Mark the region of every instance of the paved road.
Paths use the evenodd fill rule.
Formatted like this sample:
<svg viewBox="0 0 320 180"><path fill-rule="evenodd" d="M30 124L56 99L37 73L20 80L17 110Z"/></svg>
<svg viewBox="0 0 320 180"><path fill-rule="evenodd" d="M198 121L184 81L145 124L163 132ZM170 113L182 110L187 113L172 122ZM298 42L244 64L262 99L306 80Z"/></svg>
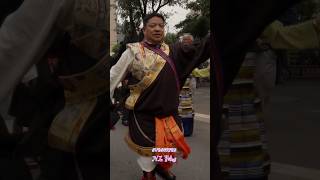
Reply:
<svg viewBox="0 0 320 180"><path fill-rule="evenodd" d="M187 138L187 142L188 142L192 150L190 157L186 160L181 160L177 163L173 169L173 171L177 176L178 179L189 180L210 180L210 127L208 113L209 115L209 105L210 101L209 88L200 88L196 93L195 101L197 102L195 108L197 112L200 117L196 117L194 132L193 136ZM120 123L116 125L116 130L111 132L111 145L110 154L111 152L110 170L111 174L110 179L113 180L138 180L141 176L141 172L136 162L136 154L130 151L126 144L124 143L123 138L126 132L127 132L127 128L123 126Z"/></svg>
<svg viewBox="0 0 320 180"><path fill-rule="evenodd" d="M292 80L288 81L283 84L277 85L272 94L271 104L266 111L266 121L267 135L269 139L269 144L268 144L272 162L272 168L269 180L320 180L320 123L320 80L313 80ZM196 111L202 116L210 111L209 105L207 99L210 99L209 88L201 88L196 91L194 103L195 102Z"/></svg>
<svg viewBox="0 0 320 180"><path fill-rule="evenodd" d="M320 132L320 80L292 80L276 87L273 93L270 107L267 112L266 124L268 139L269 137L269 149L272 161L276 163L273 167L273 176L271 176L271 180L285 179L280 176L286 175L292 177L286 179L301 180L320 180L320 140L319 142Z"/></svg>
<svg viewBox="0 0 320 180"><path fill-rule="evenodd" d="M271 102L271 106L266 110L266 121L267 133L269 140L269 151L271 155L272 163L272 172L270 176L270 180L320 180L320 145L319 141L320 133L320 80L304 81L294 80L278 86L274 90ZM197 89L194 97L196 116L194 135L186 139L192 148L192 154L188 160L180 160L173 169L179 179L188 180L210 180L210 135L210 105L210 89L207 87L202 87ZM111 132L110 157L111 155L110 168L111 173L110 180L136 180L140 179L141 173L136 162L136 155L128 149L127 145L124 143L123 138L128 128L119 123L116 127L116 130Z"/></svg>

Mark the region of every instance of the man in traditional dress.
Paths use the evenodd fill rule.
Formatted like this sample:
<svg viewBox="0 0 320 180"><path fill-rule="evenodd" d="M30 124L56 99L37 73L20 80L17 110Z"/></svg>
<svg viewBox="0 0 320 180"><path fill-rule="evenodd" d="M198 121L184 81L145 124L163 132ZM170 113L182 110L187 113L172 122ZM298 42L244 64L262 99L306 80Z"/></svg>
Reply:
<svg viewBox="0 0 320 180"><path fill-rule="evenodd" d="M191 45L184 45L180 42L169 46L163 42L164 36L165 21L163 16L159 14L154 13L146 16L143 20L143 27L144 39L140 42L128 44L127 49L116 64L110 69L110 97L112 97L114 90L128 72L135 78L129 82L130 94L126 101L126 107L130 109L129 118L129 133L125 138L128 145L131 149L139 154L137 161L143 172L143 180L155 179L155 173L157 173L165 179L175 179L175 176L169 169L176 159L174 152L165 153L152 148L170 148L181 152L184 158L188 157L190 149L184 138L181 128L181 121L178 116L179 93L186 79L195 67L209 58L210 54L210 48L209 37L202 42L195 42Z"/></svg>

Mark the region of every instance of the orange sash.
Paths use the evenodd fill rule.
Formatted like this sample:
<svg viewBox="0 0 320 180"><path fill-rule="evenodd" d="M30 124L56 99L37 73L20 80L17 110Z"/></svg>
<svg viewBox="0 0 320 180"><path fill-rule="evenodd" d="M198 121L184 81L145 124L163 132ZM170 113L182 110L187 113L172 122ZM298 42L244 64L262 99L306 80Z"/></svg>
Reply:
<svg viewBox="0 0 320 180"><path fill-rule="evenodd" d="M160 119L156 117L155 119L156 123L156 135L155 148L176 148L176 150L182 153L182 159L186 159L191 151L190 147L188 145L185 141L184 135L183 134L176 123L173 117L171 116ZM156 156L167 157L171 157L176 158L176 152L156 152L155 154ZM162 162L158 162L159 165L166 169L168 169L172 167L173 163L172 161L164 161Z"/></svg>

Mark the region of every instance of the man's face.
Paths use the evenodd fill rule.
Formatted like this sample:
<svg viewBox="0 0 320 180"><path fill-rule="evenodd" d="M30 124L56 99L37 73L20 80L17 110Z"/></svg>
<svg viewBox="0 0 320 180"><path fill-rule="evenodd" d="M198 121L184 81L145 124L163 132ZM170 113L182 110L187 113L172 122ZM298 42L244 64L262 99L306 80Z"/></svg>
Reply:
<svg viewBox="0 0 320 180"><path fill-rule="evenodd" d="M263 39L259 38L256 40L256 41L258 45L258 47L262 49L262 50L266 50L270 48L269 47L267 43L267 41L266 43Z"/></svg>
<svg viewBox="0 0 320 180"><path fill-rule="evenodd" d="M156 17L156 16L149 19L149 20L145 26L143 30L144 36L145 39L149 42L154 44L158 44L162 43L162 42L164 38L164 22L160 17Z"/></svg>
<svg viewBox="0 0 320 180"><path fill-rule="evenodd" d="M191 36L185 36L187 37L183 37L182 42L183 44L188 45L192 44L193 40Z"/></svg>

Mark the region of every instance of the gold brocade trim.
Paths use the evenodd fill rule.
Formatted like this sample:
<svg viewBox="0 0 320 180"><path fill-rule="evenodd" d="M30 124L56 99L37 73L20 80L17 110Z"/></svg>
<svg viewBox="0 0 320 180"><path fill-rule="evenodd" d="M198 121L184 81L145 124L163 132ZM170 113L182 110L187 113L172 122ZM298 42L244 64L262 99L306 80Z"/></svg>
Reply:
<svg viewBox="0 0 320 180"><path fill-rule="evenodd" d="M64 139L57 136L51 134L51 136L49 133L48 139L48 143L50 147L59 149L60 150L67 152L75 152L75 147L69 143L66 143L66 141Z"/></svg>
<svg viewBox="0 0 320 180"><path fill-rule="evenodd" d="M108 88L107 67L107 56L103 57L99 62L89 69L83 72L67 76L59 76L59 79L65 83L70 84L73 88L72 90L68 89L64 90L65 99L67 104L71 104L84 102L95 98L98 96L103 94L107 92L109 87Z"/></svg>
<svg viewBox="0 0 320 180"><path fill-rule="evenodd" d="M162 57L147 49L142 47L140 43L135 43L131 44L128 44L128 46L134 54L136 58L140 58L133 61L139 61L139 62L135 64L138 64L138 69L135 70L138 71L145 71L141 81L134 85L129 86L130 90L130 95L127 99L125 105L125 107L132 110L141 94L141 93L151 85L157 77L164 66L166 62L166 60L162 58ZM169 47L165 44L163 44L161 48L167 54L169 54Z"/></svg>
<svg viewBox="0 0 320 180"><path fill-rule="evenodd" d="M71 43L75 45L83 52L92 57L97 58L101 57L101 54L109 50L108 45L109 41L108 39L110 26L109 25L109 6L106 0L78 0L73 3L73 10L72 15L66 25L61 25L70 34L71 38Z"/></svg>
<svg viewBox="0 0 320 180"><path fill-rule="evenodd" d="M125 141L129 147L131 149L137 153L142 156L152 156L155 154L152 151L152 149L155 147L143 147L136 144L132 141L128 133L125 137Z"/></svg>
<svg viewBox="0 0 320 180"><path fill-rule="evenodd" d="M87 121L95 106L97 102L97 98L80 104L66 104L65 108L56 116L51 125L48 134L48 142L49 146L65 151L70 152L74 152L80 133L84 125Z"/></svg>

